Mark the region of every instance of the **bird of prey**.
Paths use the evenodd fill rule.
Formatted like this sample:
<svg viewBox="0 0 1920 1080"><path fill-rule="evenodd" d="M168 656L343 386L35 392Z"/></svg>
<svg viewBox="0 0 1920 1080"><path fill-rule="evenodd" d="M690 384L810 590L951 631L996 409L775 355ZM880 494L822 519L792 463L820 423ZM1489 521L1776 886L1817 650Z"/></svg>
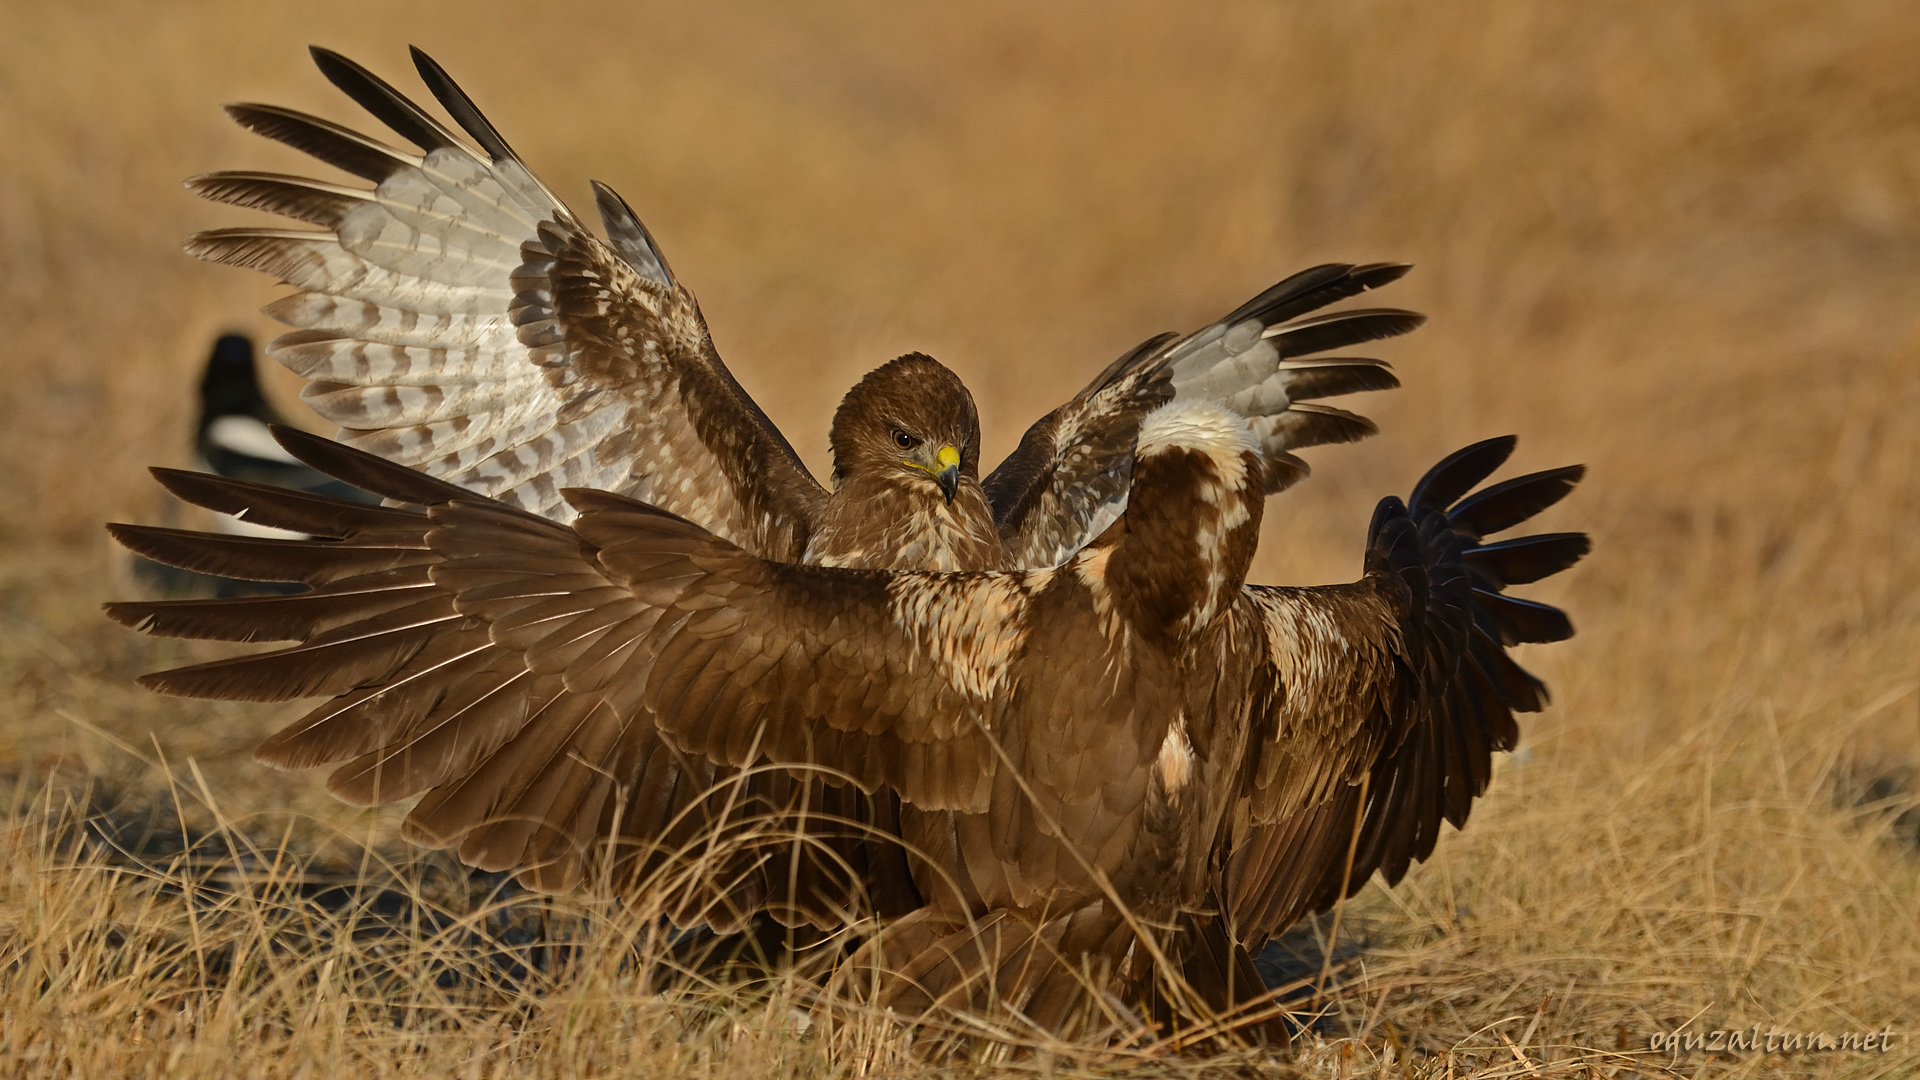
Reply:
<svg viewBox="0 0 1920 1080"><path fill-rule="evenodd" d="M977 417L963 384L930 357L904 356L862 379L835 414L833 491L821 489L715 355L696 306L625 203L595 185L608 241L597 240L539 183L440 68L416 50L421 76L483 154L350 60L315 49L322 71L421 152L400 151L324 121L268 106L231 106L239 122L376 183L372 189L255 173L218 173L189 182L209 198L281 212L325 230L231 229L194 237L196 255L274 272L298 290L268 310L296 327L271 352L310 381L304 398L341 425L344 440L440 480L286 434L299 456L348 481L412 507L347 514L336 505L178 473L163 479L188 500L340 539L299 549L120 526L122 541L153 558L314 585L282 609L116 605L115 616L168 634L304 640L265 681L221 667L149 680L172 692L248 697L340 696L260 751L283 768L344 761L332 789L357 803L428 793L409 818L411 835L555 889L596 871L627 883L680 880L679 920L729 926L760 910L789 922L837 927L864 903L892 918L893 932L868 951L898 973L880 996L899 1009L963 1003L996 979L1043 1025L1057 1027L1088 998L1151 983L1130 940L1133 908L1188 919L1165 945L1219 1008L1258 988L1242 948L1343 892L1320 863L1363 822L1352 886L1428 852L1439 813L1458 824L1486 780L1487 750L1512 743L1510 709L1538 708L1539 689L1491 643L1561 629L1546 616L1498 594L1504 558L1544 575L1577 558L1585 540L1560 535L1484 561L1488 614L1453 611L1452 670L1409 674L1396 667L1424 657L1419 613L1351 611L1376 663L1349 693L1300 696L1273 665L1239 709L1284 731L1254 780L1292 795L1241 799L1204 846L1210 870L1200 901L1085 896L1140 831L1137 805L1088 833L1067 820L1128 793L1039 743L1002 746L982 711L1037 717L1034 693L1122 700L1140 673L1070 685L1047 676L966 685L980 700L946 716L938 739L885 735L902 701L927 706L924 661L896 670L853 629L871 613L872 571L1001 571L897 592L894 625L959 673L992 659L1049 668L1028 642L1044 582L1114 553L1147 449L1186 444L1141 430L1150 413L1166 431L1231 429L1252 456L1236 489L1256 506L1306 473L1292 449L1371 434L1372 424L1316 399L1398 384L1381 362L1311 355L1412 329L1420 317L1391 309L1310 313L1401 276L1403 265L1321 266L1286 279L1201 332L1146 341L1031 429L1009 460L981 481ZM683 741L670 718L718 687L721 667L664 710L624 674L669 657L741 655L735 640L685 628L738 618L754 643L794 634L788 654L758 661L768 686L787 663L854 673L809 685L801 711L869 714L851 729L804 727L809 769L766 740L785 729L734 726L713 746ZM477 505L544 532L537 553L586 552L613 584L492 552L557 589L507 627L471 619L427 540L429 516ZM645 522L686 521L711 548L771 576L703 594L698 618L661 601L681 564L649 555L614 573L587 518L606 508L568 486L602 487ZM1214 615L1243 657L1257 625L1300 646L1328 613L1252 589ZM785 573L841 615L778 631L731 598L784 596ZM1307 731L1349 723L1363 699L1388 710L1381 739L1319 749ZM1094 622L1133 660L1168 643L1105 608ZM1563 471L1493 500L1523 520L1573 482ZM1462 494L1503 456L1483 448L1428 488ZM1181 601L1136 573L1149 622ZM756 846L739 838L771 820L805 844ZM1061 721L1081 739L1104 738L1098 710ZM1398 787L1346 783L1391 759ZM1433 733L1412 718L1446 711L1467 734ZM1369 556L1373 586L1416 571ZM967 798L927 791L982 768ZM1087 982L1079 961L1100 956L1116 983ZM1174 582L1195 553L1173 545L1164 568ZM1209 547L1209 589L1232 577ZM1007 968L1038 949L1065 963ZM1054 802L1035 796L1029 771L1055 785ZM1292 657L1324 668L1329 645ZM619 589L643 585L637 616ZM1104 846L1066 842L1107 828Z"/></svg>
<svg viewBox="0 0 1920 1080"><path fill-rule="evenodd" d="M1267 490L1263 447L1242 416L1206 401L1164 404L1140 425L1127 510L1058 568L941 573L813 566L768 560L660 507L607 491L566 489L573 520L561 523L314 436L278 431L296 458L389 500L373 508L208 476L155 470L169 490L191 502L334 538L329 542L258 540L113 525L115 536L142 555L202 571L307 584L296 597L110 604L114 619L163 636L296 642L292 647L147 675L143 684L169 694L239 700L329 699L261 747L261 758L285 769L334 764L333 792L368 806L418 796L406 834L485 866L520 867L536 886L563 888L591 874L637 894L673 882L679 920L729 921L758 906L797 920L847 920L861 889L918 898L861 948L841 989L914 1017L998 1004L1043 1030L1072 1033L1133 1002L1168 1018L1232 1009L1259 993L1245 946L1431 853L1442 819L1459 825L1490 776L1490 753L1514 745L1514 711L1540 708L1545 689L1504 650L1572 634L1562 611L1503 593L1566 568L1588 550L1584 535L1561 533L1485 542L1564 497L1581 475L1579 466L1534 473L1473 491L1513 450L1511 437L1475 444L1443 460L1402 500L1382 500L1368 532L1364 576L1353 584L1293 589L1246 585ZM915 853L905 883L877 880L892 868L855 864L847 833L720 851L710 841L750 809L704 789L720 769L827 779L827 791L894 792L903 806L949 817L952 850Z"/></svg>

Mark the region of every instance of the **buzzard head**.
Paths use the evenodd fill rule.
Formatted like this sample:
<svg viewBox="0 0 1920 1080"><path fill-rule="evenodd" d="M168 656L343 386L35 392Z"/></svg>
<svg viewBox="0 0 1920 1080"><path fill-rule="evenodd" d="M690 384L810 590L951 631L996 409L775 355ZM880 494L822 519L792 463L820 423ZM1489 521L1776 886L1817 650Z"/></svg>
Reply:
<svg viewBox="0 0 1920 1080"><path fill-rule="evenodd" d="M959 377L932 358L915 352L896 359L870 372L845 396L835 415L830 437L834 463L833 478L836 488L850 478L869 479L940 494L951 504L963 480L978 482L979 421L973 399Z"/></svg>

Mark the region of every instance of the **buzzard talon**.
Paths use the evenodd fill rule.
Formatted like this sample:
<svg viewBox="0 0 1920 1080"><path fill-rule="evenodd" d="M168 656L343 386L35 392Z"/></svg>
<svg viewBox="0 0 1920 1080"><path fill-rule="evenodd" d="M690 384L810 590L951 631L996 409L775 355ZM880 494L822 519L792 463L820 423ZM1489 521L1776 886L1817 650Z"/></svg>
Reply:
<svg viewBox="0 0 1920 1080"><path fill-rule="evenodd" d="M415 49L419 73L466 139L352 60L315 48L325 76L416 149L399 149L335 124L271 105L229 106L237 122L374 184L370 189L267 173L219 172L188 181L194 192L317 227L216 229L187 241L195 256L272 273L295 290L267 310L293 327L268 353L310 381L304 398L341 427L339 443L282 429L275 437L301 462L390 500L376 507L158 469L160 482L187 501L329 540L280 542L111 525L117 540L151 559L231 577L301 583L307 592L258 600L109 604L112 618L155 634L296 645L143 677L158 692L238 700L329 699L258 750L277 769L335 765L329 789L362 806L416 797L405 835L554 891L594 878L660 904L669 918L729 930L759 916L833 930L864 908L884 921L838 989L919 1017L993 1006L1042 1031L1091 1033L1155 1024L1221 1032L1265 1007L1247 948L1382 871L1391 882L1465 814L1544 689L1505 655L1507 644L1570 634L1564 615L1502 591L1564 569L1587 550L1574 533L1481 543L1564 496L1578 472L1539 473L1470 493L1512 449L1485 443L1435 466L1408 501L1381 504L1360 582L1302 590L1244 584L1266 497L1306 477L1298 449L1370 436L1372 422L1319 400L1399 385L1383 361L1321 354L1411 331L1422 316L1392 309L1322 310L1404 276L1404 264L1326 264L1291 275L1205 329L1148 339L1027 430L1013 454L983 478L974 402L952 371L917 353L883 364L848 392L834 418L832 490L818 485L716 353L699 308L631 207L596 181L604 242L540 182L441 67Z"/></svg>

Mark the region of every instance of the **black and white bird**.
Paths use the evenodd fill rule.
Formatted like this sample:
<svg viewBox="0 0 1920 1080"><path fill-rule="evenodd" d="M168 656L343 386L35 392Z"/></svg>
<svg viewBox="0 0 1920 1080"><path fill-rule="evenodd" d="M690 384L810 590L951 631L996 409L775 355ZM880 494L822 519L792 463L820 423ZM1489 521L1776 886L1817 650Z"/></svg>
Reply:
<svg viewBox="0 0 1920 1080"><path fill-rule="evenodd" d="M199 405L194 434L194 460L199 469L219 476L361 503L378 502L377 498L299 462L274 440L268 426L288 423L265 396L257 373L255 344L245 335L227 332L215 340L198 385ZM135 556L131 571L135 580L148 592L174 597L214 595L223 598L288 591L286 586L245 581L176 568ZM309 535L248 520L244 511L238 515L214 511L204 523L228 536L296 540L312 539Z"/></svg>
<svg viewBox="0 0 1920 1080"><path fill-rule="evenodd" d="M200 405L195 437L195 453L201 469L218 475L366 502L370 497L297 461L272 438L268 425L288 423L265 397L257 373L254 342L243 334L229 333L216 339L200 383ZM233 534L288 537L297 535L222 514L218 527Z"/></svg>

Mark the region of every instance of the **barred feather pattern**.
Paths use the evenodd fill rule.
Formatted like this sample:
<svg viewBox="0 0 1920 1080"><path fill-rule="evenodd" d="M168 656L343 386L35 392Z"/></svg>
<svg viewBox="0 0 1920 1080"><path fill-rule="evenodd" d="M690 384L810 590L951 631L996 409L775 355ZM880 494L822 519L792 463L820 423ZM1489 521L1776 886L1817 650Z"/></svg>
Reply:
<svg viewBox="0 0 1920 1080"><path fill-rule="evenodd" d="M185 246L196 257L269 273L297 290L266 309L295 330L269 345L268 354L307 380L302 399L339 427L343 441L524 510L563 522L575 516L560 489L582 485L641 497L706 525L750 550L794 559L824 492L718 359L694 299L674 278L645 228L611 189L595 186L609 241L600 240L528 170L443 70L416 50L421 76L481 149L476 149L389 85L337 53L313 50L323 74L419 150L399 149L330 122L270 105L231 105L237 123L375 183L370 189L278 174L237 171L195 177L187 187L210 200L284 215L316 229L236 228L198 233Z"/></svg>

